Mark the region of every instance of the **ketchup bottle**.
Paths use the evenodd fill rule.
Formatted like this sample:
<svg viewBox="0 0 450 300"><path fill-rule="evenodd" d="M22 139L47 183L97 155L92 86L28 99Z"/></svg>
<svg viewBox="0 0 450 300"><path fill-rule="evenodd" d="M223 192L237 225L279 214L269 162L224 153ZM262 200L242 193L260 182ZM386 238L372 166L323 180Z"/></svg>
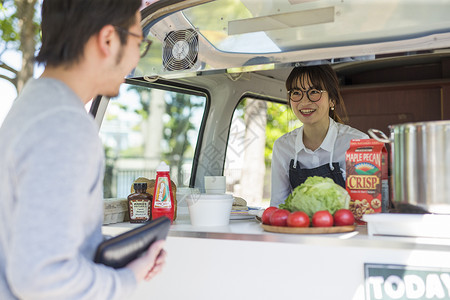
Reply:
<svg viewBox="0 0 450 300"><path fill-rule="evenodd" d="M165 162L161 162L156 171L157 171L156 180L153 198L152 207L152 220L156 219L162 216L168 217L173 224L174 216L174 199L172 190L170 182L171 182L169 172L170 168Z"/></svg>

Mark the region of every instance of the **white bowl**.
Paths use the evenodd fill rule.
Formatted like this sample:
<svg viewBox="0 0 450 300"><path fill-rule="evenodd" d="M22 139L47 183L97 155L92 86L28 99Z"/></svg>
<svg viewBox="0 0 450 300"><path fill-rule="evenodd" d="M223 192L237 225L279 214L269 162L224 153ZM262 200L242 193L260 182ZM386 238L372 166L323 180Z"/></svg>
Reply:
<svg viewBox="0 0 450 300"><path fill-rule="evenodd" d="M212 194L198 194L187 197L187 202L192 226L225 226L229 224L230 217L233 200L233 196L229 194L214 195Z"/></svg>

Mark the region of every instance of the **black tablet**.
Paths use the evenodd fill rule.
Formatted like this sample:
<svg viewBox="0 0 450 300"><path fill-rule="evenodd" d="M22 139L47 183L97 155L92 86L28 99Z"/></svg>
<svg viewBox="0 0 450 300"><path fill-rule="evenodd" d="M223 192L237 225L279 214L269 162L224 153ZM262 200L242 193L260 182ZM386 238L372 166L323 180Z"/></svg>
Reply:
<svg viewBox="0 0 450 300"><path fill-rule="evenodd" d="M150 245L156 241L166 239L171 223L169 218L165 217L161 217L151 221L139 227L126 232L103 242L98 246L94 261L97 263L101 263L116 268L121 268L125 266L140 255L147 250Z"/></svg>

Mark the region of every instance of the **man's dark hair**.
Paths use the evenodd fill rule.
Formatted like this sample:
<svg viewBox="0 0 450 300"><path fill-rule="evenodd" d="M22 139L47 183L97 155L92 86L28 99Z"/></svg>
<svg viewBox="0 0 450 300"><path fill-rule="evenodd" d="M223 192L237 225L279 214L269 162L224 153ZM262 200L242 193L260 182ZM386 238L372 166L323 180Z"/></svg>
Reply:
<svg viewBox="0 0 450 300"><path fill-rule="evenodd" d="M57 66L63 64L71 64L78 61L83 54L84 47L90 37L98 33L104 26L109 24L127 29L136 22L135 15L142 3L142 0L44 0L42 7L42 21L41 25L42 35L42 46L36 58L37 61L51 66ZM127 43L127 34L123 32L117 31L122 44Z"/></svg>

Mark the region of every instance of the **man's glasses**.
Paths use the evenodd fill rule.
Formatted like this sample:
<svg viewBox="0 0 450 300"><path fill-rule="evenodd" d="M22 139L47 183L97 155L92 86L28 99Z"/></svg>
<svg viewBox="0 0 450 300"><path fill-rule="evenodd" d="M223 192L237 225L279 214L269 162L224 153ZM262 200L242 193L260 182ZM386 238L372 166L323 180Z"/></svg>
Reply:
<svg viewBox="0 0 450 300"><path fill-rule="evenodd" d="M148 39L143 37L143 36L129 31L118 26L114 26L116 30L120 31L127 34L141 39L140 50L140 56L141 58L145 56L147 53L152 43L152 41Z"/></svg>
<svg viewBox="0 0 450 300"><path fill-rule="evenodd" d="M312 88L310 90L304 91L300 89L297 89L289 90L288 93L290 100L294 102L298 102L302 100L304 96L305 92L306 94L308 99L312 102L316 102L320 100L322 95L322 93L327 92L324 90L320 90Z"/></svg>

